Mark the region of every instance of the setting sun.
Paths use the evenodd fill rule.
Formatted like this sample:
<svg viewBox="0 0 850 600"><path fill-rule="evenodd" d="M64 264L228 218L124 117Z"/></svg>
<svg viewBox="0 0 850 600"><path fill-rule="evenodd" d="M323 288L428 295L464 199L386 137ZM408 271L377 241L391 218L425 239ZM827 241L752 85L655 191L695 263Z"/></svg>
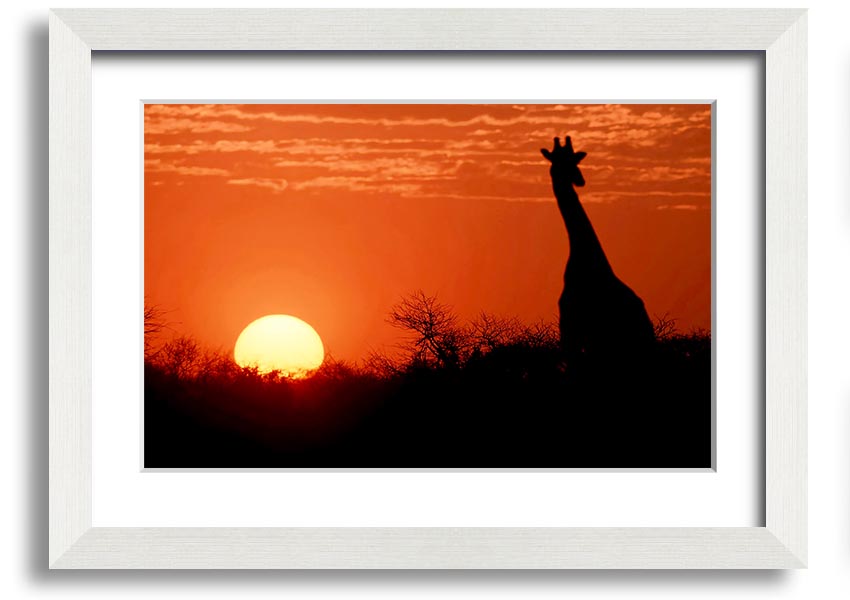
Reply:
<svg viewBox="0 0 850 600"><path fill-rule="evenodd" d="M320 337L310 325L302 320L288 315L267 315L250 323L242 332L238 338L234 350L234 359L241 367L256 367L262 373L277 371L290 378L303 378L321 365L324 359L324 348Z"/></svg>

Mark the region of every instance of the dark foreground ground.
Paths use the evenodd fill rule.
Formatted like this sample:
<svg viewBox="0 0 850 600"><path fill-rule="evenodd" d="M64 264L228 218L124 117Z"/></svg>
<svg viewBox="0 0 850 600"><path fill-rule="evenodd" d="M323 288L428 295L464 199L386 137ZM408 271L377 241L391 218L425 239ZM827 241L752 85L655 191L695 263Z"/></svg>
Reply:
<svg viewBox="0 0 850 600"><path fill-rule="evenodd" d="M376 363L358 368L330 360L310 379L296 381L239 368L226 357L201 353L188 342L184 352L145 361L144 466L148 468L636 468L711 467L711 342L707 334L670 334L659 340L657 351L638 368L613 372L601 366L597 372L567 373L553 339L513 340L477 349L460 359L421 353L405 364Z"/></svg>

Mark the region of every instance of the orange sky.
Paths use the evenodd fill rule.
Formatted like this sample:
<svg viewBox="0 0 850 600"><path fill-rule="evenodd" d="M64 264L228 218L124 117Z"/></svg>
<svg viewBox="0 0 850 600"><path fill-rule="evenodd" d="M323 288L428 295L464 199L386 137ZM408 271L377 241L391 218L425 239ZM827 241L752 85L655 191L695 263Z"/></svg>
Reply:
<svg viewBox="0 0 850 600"><path fill-rule="evenodd" d="M174 331L192 336L205 345L230 351L241 330L252 320L271 313L292 314L312 324L336 359L359 360L370 350L392 345L400 334L384 321L390 308L401 296L421 288L470 318L482 311L529 321L555 320L569 244L551 189L547 163L538 150L569 132L577 149L589 153L581 167L588 185L578 191L616 274L644 299L650 316L669 313L682 329L711 327L711 122L709 105L330 105L146 105L145 109L145 294L148 302L166 309Z"/></svg>

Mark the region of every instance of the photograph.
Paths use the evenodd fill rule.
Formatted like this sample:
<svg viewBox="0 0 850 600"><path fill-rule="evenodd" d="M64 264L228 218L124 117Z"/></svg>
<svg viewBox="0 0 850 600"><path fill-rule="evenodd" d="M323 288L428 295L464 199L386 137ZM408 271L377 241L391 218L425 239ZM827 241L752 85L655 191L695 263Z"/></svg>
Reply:
<svg viewBox="0 0 850 600"><path fill-rule="evenodd" d="M714 108L709 102L525 103L279 103L170 101L143 103L143 335L143 465L144 469L708 469L714 467L713 268Z"/></svg>

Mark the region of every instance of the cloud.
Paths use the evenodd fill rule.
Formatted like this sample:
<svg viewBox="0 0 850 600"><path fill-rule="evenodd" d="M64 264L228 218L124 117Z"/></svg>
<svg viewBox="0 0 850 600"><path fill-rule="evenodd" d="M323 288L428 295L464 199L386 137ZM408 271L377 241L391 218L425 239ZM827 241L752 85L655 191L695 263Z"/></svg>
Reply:
<svg viewBox="0 0 850 600"><path fill-rule="evenodd" d="M302 173L306 169L320 169L336 174L358 174L371 181L384 181L398 179L424 181L455 179L461 167L469 161L436 157L424 158L407 154L403 156L393 156L340 160L333 159L321 160L310 158L299 160L283 160L274 162L274 166Z"/></svg>
<svg viewBox="0 0 850 600"><path fill-rule="evenodd" d="M434 111L392 110L383 119L375 105L361 111L304 105L147 105L145 156L152 162L148 172L167 171L189 175L228 175L227 184L260 187L273 192L339 190L413 197L497 198L518 201L551 201L546 162L539 154L540 147L550 146L553 135L571 134L577 149L590 152L583 166L590 184L581 197L588 202L642 201L650 208L710 205L710 107L699 105L493 105L469 106L435 116ZM188 139L168 136L176 130L199 135ZM224 165L233 171L186 164L197 163ZM277 172L287 179L266 177ZM355 125L367 127L337 127L333 125Z"/></svg>
<svg viewBox="0 0 850 600"><path fill-rule="evenodd" d="M238 105L217 104L205 105L164 105L146 105L146 118L194 118L219 120L232 119L240 121L264 121L295 124L365 125L375 127L438 127L455 128L487 126L494 127L508 127L519 124L550 124L563 127L584 125L593 128L605 128L618 125L646 128L665 127L677 123L686 123L685 119L671 113L663 114L656 111L642 111L643 105L528 105L521 110L519 115L503 118L495 117L487 113L496 110L488 105L481 106L483 113L469 118L456 120L442 117L422 118L407 117L397 118L354 117L334 115L322 115L303 113L287 114L269 111L259 112L245 110ZM305 110L305 105L293 105L299 110Z"/></svg>
<svg viewBox="0 0 850 600"><path fill-rule="evenodd" d="M374 176L323 176L309 179L293 184L293 190L300 191L322 189L342 189L347 191L356 192L388 193L404 196L416 195L416 197L421 197L422 186L415 182L397 182Z"/></svg>
<svg viewBox="0 0 850 600"><path fill-rule="evenodd" d="M526 160L522 161L512 160L500 160L498 164L513 166L533 166L538 167L547 164L542 160L536 160L532 161Z"/></svg>
<svg viewBox="0 0 850 600"><path fill-rule="evenodd" d="M179 164L163 162L161 159L146 159L144 163L145 173L175 173L180 175L195 176L226 176L230 174L227 170L222 169L197 166L188 166Z"/></svg>
<svg viewBox="0 0 850 600"><path fill-rule="evenodd" d="M146 143L144 149L146 154L186 154L191 155L209 152L220 152L224 153L241 152L247 152L261 154L280 152L276 141L270 140L245 141L241 140L221 140L209 142L196 140L188 144L172 144Z"/></svg>
<svg viewBox="0 0 850 600"><path fill-rule="evenodd" d="M692 204L678 204L674 205L660 205L655 208L658 210L676 210L695 211L700 209L700 207L696 205ZM702 208L708 208L707 206Z"/></svg>
<svg viewBox="0 0 850 600"><path fill-rule="evenodd" d="M207 141L197 140L187 144L165 144L154 142L145 144L144 150L147 155L180 154L193 155L210 152L219 153L233 153L240 152L260 154L276 154L284 156L295 156L316 157L324 161L338 160L342 157L348 160L355 155L379 156L398 155L406 157L413 155L419 158L460 159L467 157L488 157L495 161L500 157L507 159L516 156L519 149L516 145L501 146L485 141L463 141L457 142L434 140L427 141L433 148L414 146L402 148L386 148L361 145L347 139L333 140L322 138L295 141L257 140L252 141L230 140ZM534 148L533 153L538 154L540 149Z"/></svg>
<svg viewBox="0 0 850 600"><path fill-rule="evenodd" d="M503 129L477 129L467 134L473 136L494 136L502 133Z"/></svg>
<svg viewBox="0 0 850 600"><path fill-rule="evenodd" d="M674 191L651 189L637 191L626 189L617 189L613 190L602 190L581 193L581 202L586 203L610 203L623 201L652 203L661 202L656 208L662 206L666 209L687 206L706 207L710 206L710 192L702 193L690 191ZM680 208L678 210L688 210Z"/></svg>
<svg viewBox="0 0 850 600"><path fill-rule="evenodd" d="M207 121L185 118L175 118L151 119L146 116L145 121L145 135L165 135L185 133L208 133L212 132L237 133L250 131L254 128L237 123L218 121Z"/></svg>
<svg viewBox="0 0 850 600"><path fill-rule="evenodd" d="M641 172L632 180L644 182L675 181L698 178L708 178L709 172L703 168L692 168L688 167L682 168L678 168L666 166L659 166L642 169L637 169Z"/></svg>
<svg viewBox="0 0 850 600"><path fill-rule="evenodd" d="M268 189L275 193L281 193L288 188L289 182L284 179L258 178L245 178L243 179L230 179L227 183L231 185L246 186L255 186Z"/></svg>

